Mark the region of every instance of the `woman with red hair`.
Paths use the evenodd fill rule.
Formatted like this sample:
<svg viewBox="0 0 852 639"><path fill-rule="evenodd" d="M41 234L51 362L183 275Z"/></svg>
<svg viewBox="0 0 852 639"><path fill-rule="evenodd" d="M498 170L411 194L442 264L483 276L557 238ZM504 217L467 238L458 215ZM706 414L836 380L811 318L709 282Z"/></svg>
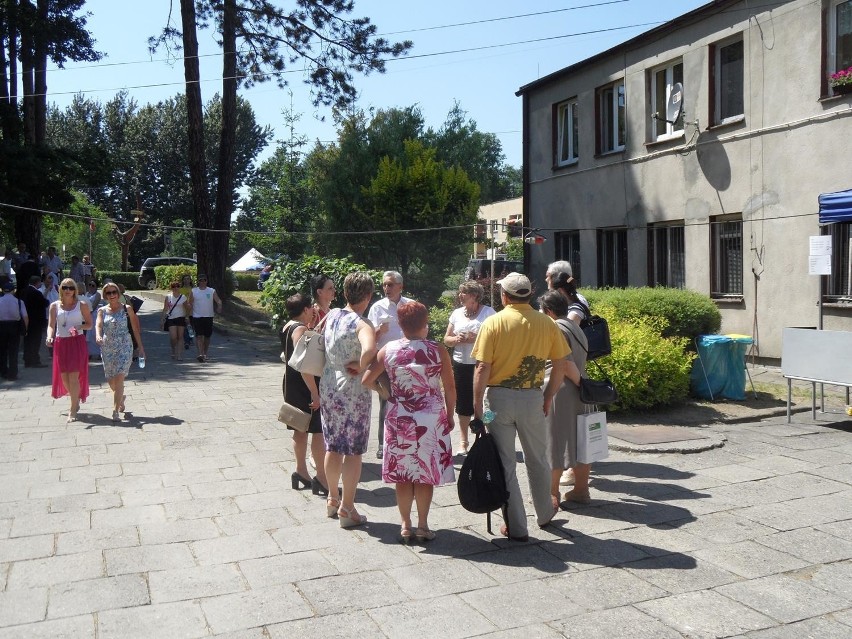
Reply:
<svg viewBox="0 0 852 639"><path fill-rule="evenodd" d="M384 370L390 379L391 391L385 423L382 476L383 482L395 484L397 500L402 522L401 537L406 544L414 536L420 541L430 541L437 535L428 527L428 515L435 486L455 481L450 433L454 427L453 414L456 393L451 361L447 349L428 339L428 312L425 306L417 301L398 306L398 319L404 338L387 343L378 353L377 360L364 375L363 384L371 387ZM412 533L411 512L414 501L417 505L418 521L416 529Z"/></svg>

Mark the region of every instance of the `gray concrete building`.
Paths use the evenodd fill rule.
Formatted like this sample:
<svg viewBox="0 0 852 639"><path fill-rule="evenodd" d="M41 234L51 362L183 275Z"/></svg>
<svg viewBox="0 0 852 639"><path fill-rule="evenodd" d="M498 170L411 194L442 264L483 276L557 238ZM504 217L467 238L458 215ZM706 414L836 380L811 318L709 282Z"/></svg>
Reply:
<svg viewBox="0 0 852 639"><path fill-rule="evenodd" d="M716 0L613 48L522 86L524 143L524 226L539 230L549 241L527 248L530 271L542 285L547 262L568 258L582 287L662 285L692 289L712 296L723 314L722 332L753 335L759 357L780 358L782 327L823 325L828 330L852 330L851 222L820 226L818 195L852 188L848 141L852 132L852 95L832 86L830 74L852 66L852 0ZM812 275L810 236L832 236L831 275Z"/></svg>

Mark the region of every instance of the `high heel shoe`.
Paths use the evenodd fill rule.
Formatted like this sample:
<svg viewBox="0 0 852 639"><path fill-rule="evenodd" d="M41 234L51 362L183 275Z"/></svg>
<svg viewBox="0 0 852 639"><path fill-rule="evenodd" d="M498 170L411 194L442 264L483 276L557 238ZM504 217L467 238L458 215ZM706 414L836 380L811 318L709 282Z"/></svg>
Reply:
<svg viewBox="0 0 852 639"><path fill-rule="evenodd" d="M297 490L301 490L300 484L306 488L311 487L311 481L303 477L297 472L293 472L291 475L291 481L292 489Z"/></svg>
<svg viewBox="0 0 852 639"><path fill-rule="evenodd" d="M349 528L359 526L365 524L367 521L367 517L358 513L353 506L352 511L342 505L341 504L337 512L340 525L343 528Z"/></svg>
<svg viewBox="0 0 852 639"><path fill-rule="evenodd" d="M327 497L329 492L327 488L323 486L318 477L314 476L311 482L311 486L312 494Z"/></svg>
<svg viewBox="0 0 852 639"><path fill-rule="evenodd" d="M338 515L338 510L340 507L340 503L338 499L327 498L327 518L336 518Z"/></svg>

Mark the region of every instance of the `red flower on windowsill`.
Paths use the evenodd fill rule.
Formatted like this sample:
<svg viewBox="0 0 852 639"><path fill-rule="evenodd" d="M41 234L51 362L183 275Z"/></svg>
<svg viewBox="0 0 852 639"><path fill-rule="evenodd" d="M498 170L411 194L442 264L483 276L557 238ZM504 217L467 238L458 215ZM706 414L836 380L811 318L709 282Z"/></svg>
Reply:
<svg viewBox="0 0 852 639"><path fill-rule="evenodd" d="M829 76L829 85L833 88L852 86L852 67L838 71Z"/></svg>

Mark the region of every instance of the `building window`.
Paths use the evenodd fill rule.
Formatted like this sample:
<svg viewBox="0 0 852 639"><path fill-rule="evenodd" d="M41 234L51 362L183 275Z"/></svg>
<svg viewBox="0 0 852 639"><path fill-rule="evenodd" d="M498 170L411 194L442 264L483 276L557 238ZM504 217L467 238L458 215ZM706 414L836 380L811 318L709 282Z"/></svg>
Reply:
<svg viewBox="0 0 852 639"><path fill-rule="evenodd" d="M600 154L624 150L626 138L625 103L625 88L623 79L597 90L597 98L598 123L597 132L597 149Z"/></svg>
<svg viewBox="0 0 852 639"><path fill-rule="evenodd" d="M684 225L682 224L654 226L650 228L648 237L649 241L649 285L654 286L662 286L674 288L685 288L685 248Z"/></svg>
<svg viewBox="0 0 852 639"><path fill-rule="evenodd" d="M580 237L579 231L565 231L555 233L556 255L556 259L568 261L572 267L572 276L579 286L582 281L581 276Z"/></svg>
<svg viewBox="0 0 852 639"><path fill-rule="evenodd" d="M578 116L578 104L575 99L558 105L557 110L557 132L556 165L563 166L575 163L579 157L579 148L578 135L579 131Z"/></svg>
<svg viewBox="0 0 852 639"><path fill-rule="evenodd" d="M683 135L684 125L683 109L675 122L667 122L666 117L666 107L674 85L678 83L683 83L683 61L678 61L652 71L651 76L651 104L653 117L652 126L652 140L655 141Z"/></svg>
<svg viewBox="0 0 852 639"><path fill-rule="evenodd" d="M742 296L743 292L743 256L742 219L726 219L711 222L711 297Z"/></svg>
<svg viewBox="0 0 852 639"><path fill-rule="evenodd" d="M744 48L743 39L716 45L713 52L711 85L714 93L714 123L720 124L744 114Z"/></svg>
<svg viewBox="0 0 852 639"><path fill-rule="evenodd" d="M824 278L824 288L823 293L828 301L852 301L852 223L845 222L843 223L836 223L823 227L823 234L832 236L831 274Z"/></svg>
<svg viewBox="0 0 852 639"><path fill-rule="evenodd" d="M828 67L826 77L838 71L852 67L852 0L830 0L828 15L828 23L827 46L828 52L827 61Z"/></svg>
<svg viewBox="0 0 852 639"><path fill-rule="evenodd" d="M598 285L602 287L626 287L628 283L628 264L627 233L626 229L603 229L597 231L598 263Z"/></svg>

